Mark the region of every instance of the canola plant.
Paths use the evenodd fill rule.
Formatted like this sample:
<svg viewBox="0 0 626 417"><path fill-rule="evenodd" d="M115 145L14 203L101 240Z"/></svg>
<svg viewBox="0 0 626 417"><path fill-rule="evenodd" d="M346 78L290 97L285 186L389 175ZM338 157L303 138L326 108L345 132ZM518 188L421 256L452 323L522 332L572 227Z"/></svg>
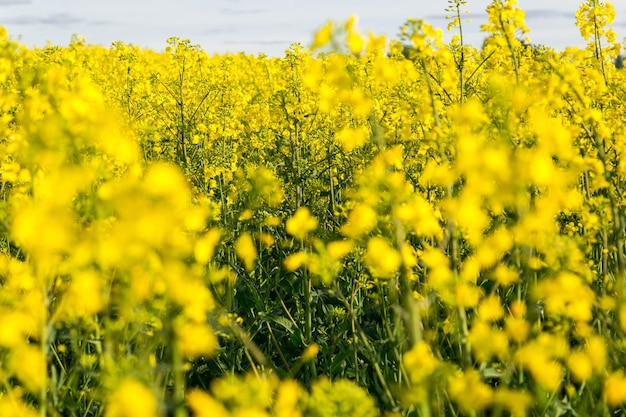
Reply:
<svg viewBox="0 0 626 417"><path fill-rule="evenodd" d="M515 0L495 0L488 6L484 45L479 49L463 42L466 1L448 1L450 42L444 42L443 32L420 20L407 20L397 41L358 32L355 19L323 25L308 48L295 44L280 58L242 54L211 55L187 40L170 38L163 53L117 42L105 49L76 36L67 47L27 48L0 30L0 416L457 416L613 415L626 411L626 283L626 158L626 73L614 64L622 48L611 26L616 13L609 2L586 0L579 8L575 21L588 47L557 50L520 41L529 30Z"/></svg>

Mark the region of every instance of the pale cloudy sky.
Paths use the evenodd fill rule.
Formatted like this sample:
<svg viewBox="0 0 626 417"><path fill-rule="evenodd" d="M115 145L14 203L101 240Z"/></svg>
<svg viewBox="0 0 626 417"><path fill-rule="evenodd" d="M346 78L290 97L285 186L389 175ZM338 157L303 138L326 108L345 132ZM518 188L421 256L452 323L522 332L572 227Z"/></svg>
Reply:
<svg viewBox="0 0 626 417"><path fill-rule="evenodd" d="M30 46L44 46L47 41L59 45L67 45L74 33L86 38L88 42L107 46L117 40L159 50L164 48L168 37L177 36L201 45L208 53L243 52L256 54L262 52L275 56L282 55L293 41L309 46L314 31L330 18L341 22L354 13L359 17L359 28L364 32L370 30L375 33L396 37L399 28L407 18L421 18L437 27L446 28L445 11L448 2L444 0L320 0L311 1L279 0L62 0L0 0L0 24L6 27L12 37ZM570 45L584 46L575 24L574 13L582 1L574 0L518 0L519 6L526 11L526 24L533 30L529 35L532 42L544 44L560 49ZM468 41L479 46L485 36L479 32L479 26L486 21L485 7L490 0L467 0L472 23L465 23L465 34ZM613 26L622 40L626 35L626 0L615 0L617 16Z"/></svg>

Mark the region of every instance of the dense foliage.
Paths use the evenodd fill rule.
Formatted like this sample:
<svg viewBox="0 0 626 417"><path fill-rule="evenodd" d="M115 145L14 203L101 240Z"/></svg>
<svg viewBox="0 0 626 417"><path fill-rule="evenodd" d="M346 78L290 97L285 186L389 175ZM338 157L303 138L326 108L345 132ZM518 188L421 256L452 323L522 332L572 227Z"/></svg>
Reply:
<svg viewBox="0 0 626 417"><path fill-rule="evenodd" d="M341 25L328 23L316 34L310 51L295 43L284 57L208 54L189 41L171 37L163 53L117 42L105 49L75 37L68 47L27 48L0 32L0 416L282 416L591 415L624 413L626 398L626 209L626 73L612 64L621 50L611 26L615 13L610 3L586 0L575 18L588 47L558 51L519 40L528 30L515 0L494 0L489 6L481 49L463 43L464 1L448 1L453 40L445 44L442 31L420 20L407 20L397 41L358 33L354 18Z"/></svg>

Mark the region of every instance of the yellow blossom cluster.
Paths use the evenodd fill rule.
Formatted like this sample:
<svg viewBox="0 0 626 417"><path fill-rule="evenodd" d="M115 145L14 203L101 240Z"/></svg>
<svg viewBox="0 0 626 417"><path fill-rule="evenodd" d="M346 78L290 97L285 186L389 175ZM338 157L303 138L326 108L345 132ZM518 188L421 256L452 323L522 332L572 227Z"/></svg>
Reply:
<svg viewBox="0 0 626 417"><path fill-rule="evenodd" d="M78 36L66 47L27 48L0 32L0 415L206 416L547 415L620 414L626 405L626 378L623 371L626 330L626 88L626 74L616 62L621 47L613 30L614 6L600 0L584 0L575 19L587 47L558 51L520 39L530 31L515 0L494 0L488 5L482 48L464 44L463 30L466 1L449 0L449 30L459 32L446 44L442 30L414 18L401 27L399 41L359 32L355 16L340 24L330 21L315 34L310 49L294 43L281 58L240 54L210 55L189 41L170 37L163 53L117 42L108 48L90 45Z"/></svg>

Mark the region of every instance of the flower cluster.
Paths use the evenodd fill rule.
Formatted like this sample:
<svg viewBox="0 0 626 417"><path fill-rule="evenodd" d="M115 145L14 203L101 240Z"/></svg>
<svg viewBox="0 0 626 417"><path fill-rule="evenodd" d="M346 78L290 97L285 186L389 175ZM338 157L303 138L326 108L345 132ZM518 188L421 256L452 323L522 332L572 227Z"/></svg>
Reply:
<svg viewBox="0 0 626 417"><path fill-rule="evenodd" d="M557 51L518 39L529 31L515 0L494 0L488 7L482 48L464 44L462 16L468 1L449 0L450 29L459 32L446 44L442 31L421 20L408 20L396 41L359 32L354 16L344 24L328 23L314 36L310 50L294 43L283 57L208 54L187 40L171 37L162 53L116 42L109 48L89 45L77 36L68 47L26 48L0 32L0 415L221 416L531 415L622 412L626 403L623 341L626 331L625 98L625 73L612 63L621 50L611 26L616 12L610 3L592 0L582 3L575 20L588 46Z"/></svg>

